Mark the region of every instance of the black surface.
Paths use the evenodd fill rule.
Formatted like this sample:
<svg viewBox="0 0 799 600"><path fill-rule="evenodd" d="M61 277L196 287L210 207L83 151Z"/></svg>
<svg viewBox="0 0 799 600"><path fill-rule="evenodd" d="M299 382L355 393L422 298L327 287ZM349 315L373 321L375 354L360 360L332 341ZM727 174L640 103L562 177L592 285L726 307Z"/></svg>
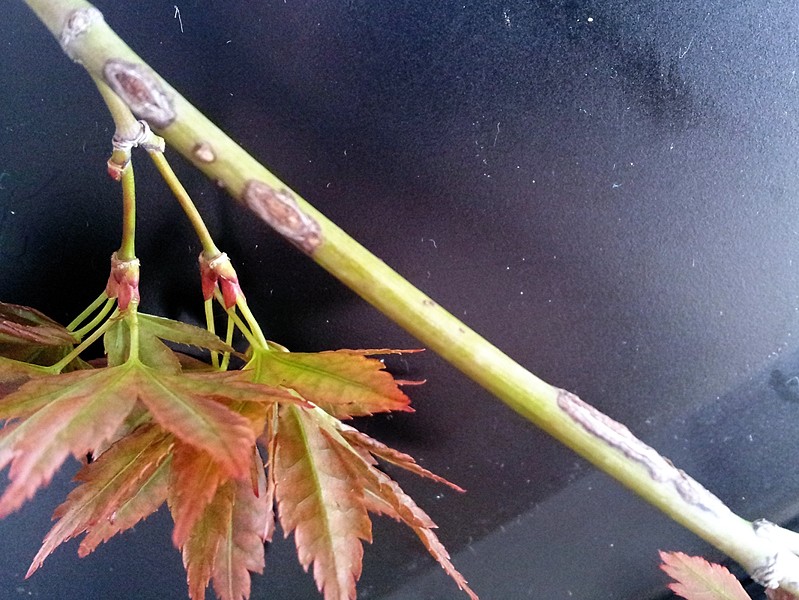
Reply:
<svg viewBox="0 0 799 600"><path fill-rule="evenodd" d="M790 379L799 373L799 210L797 206L797 9L793 2L396 2L268 0L178 3L154 1L97 3L111 25L171 83L302 195L430 295L538 375L570 390L624 422L748 517L787 520L796 516L799 397ZM464 496L396 474L441 527L440 535L481 598L620 599L663 598L666 578L657 569L657 548L707 553L707 547L518 417L430 353L394 364L400 373L429 380L411 391L417 413L363 422L362 427L470 490ZM0 101L0 299L33 305L66 322L103 286L119 231L117 189L104 174L112 125L91 84L18 0L4 5ZM237 263L248 297L272 338L295 350L416 345L412 339L240 210L220 191L176 159L176 166L220 242ZM0 598L182 598L186 594L179 554L169 546L170 519L162 512L80 562L73 546L60 549L30 581L22 579L56 505L70 488L66 471L19 513L0 523ZM198 318L200 308L195 262L199 249L171 198L145 160L137 162L144 309L171 317ZM359 598L462 598L400 526L379 520L373 547L368 547ZM315 598L311 579L296 565L289 540L269 548L266 575L254 581L253 598Z"/></svg>

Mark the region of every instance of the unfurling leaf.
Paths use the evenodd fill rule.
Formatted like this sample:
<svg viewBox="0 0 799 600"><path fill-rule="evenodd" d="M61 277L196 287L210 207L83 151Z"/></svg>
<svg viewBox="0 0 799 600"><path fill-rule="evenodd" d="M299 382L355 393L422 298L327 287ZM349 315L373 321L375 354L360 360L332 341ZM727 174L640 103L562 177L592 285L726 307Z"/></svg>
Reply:
<svg viewBox="0 0 799 600"><path fill-rule="evenodd" d="M210 583L219 600L248 600L251 589L251 574L264 571L264 543L271 540L277 520L287 536L293 533L300 565L312 574L325 600L354 600L362 566L364 541L372 542L370 512L398 519L412 529L447 573L473 600L477 599L433 532L435 523L377 464L379 459L461 491L457 486L421 467L410 455L391 449L339 420L389 411L412 411L400 385L413 382L396 381L372 355L416 352L392 350L345 350L313 354L291 353L276 344L253 349L244 369L224 372L175 351L164 342L195 346L221 354L235 351L213 334L189 325L136 312L135 304L102 325L106 358L88 364L77 358L69 366L80 370L54 376L46 367L71 351L77 341L69 331L32 309L0 304L0 468L10 465L9 484L0 497L0 517L12 512L44 485L70 455L90 460L77 474L78 485L52 515L55 522L27 571L30 577L56 548L69 539L83 536L77 551L82 557L167 504L174 520L173 541L182 553L191 599L204 600ZM266 466L256 441L267 451ZM131 296L138 281L129 280ZM120 287L120 305L127 303Z"/></svg>
<svg viewBox="0 0 799 600"><path fill-rule="evenodd" d="M399 388L396 381L384 368L383 363L376 359L368 358L360 351L341 350L337 351L314 353L299 353L275 351L257 352L248 366L257 372L259 382L293 389L303 397L337 418L344 419L356 416L366 416L376 413L392 411L411 411L409 398ZM389 353L389 351L364 351L371 353Z"/></svg>
<svg viewBox="0 0 799 600"><path fill-rule="evenodd" d="M324 423L310 411L294 406L282 406L280 410L277 432L276 455L274 462L277 501L280 521L285 534L294 533L299 561L306 571L312 564L316 585L326 600L350 600L356 597L356 583L361 574L363 550L361 540L371 541L371 524L363 499L363 490L359 483L350 476L347 466L323 433Z"/></svg>
<svg viewBox="0 0 799 600"><path fill-rule="evenodd" d="M661 569L669 575L676 582L669 584L669 588L676 594L687 600L750 600L740 583L726 568L720 565L711 563L701 557L689 556L680 552L668 552L660 551Z"/></svg>

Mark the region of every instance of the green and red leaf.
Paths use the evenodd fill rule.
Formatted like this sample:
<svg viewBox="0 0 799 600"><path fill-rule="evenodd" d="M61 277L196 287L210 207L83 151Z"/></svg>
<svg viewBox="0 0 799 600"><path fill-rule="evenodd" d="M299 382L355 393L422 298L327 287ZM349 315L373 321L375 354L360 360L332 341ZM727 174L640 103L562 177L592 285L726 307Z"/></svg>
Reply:
<svg viewBox="0 0 799 600"><path fill-rule="evenodd" d="M668 552L660 551L661 569L675 581L668 586L677 595L688 600L750 600L740 583L726 568L718 564L710 563L702 557L690 556L680 552Z"/></svg>
<svg viewBox="0 0 799 600"><path fill-rule="evenodd" d="M0 355L26 362L43 362L38 360L44 354L47 359L62 355L66 349L70 349L78 342L69 330L40 312L28 307L0 302Z"/></svg>
<svg viewBox="0 0 799 600"><path fill-rule="evenodd" d="M0 434L0 469L11 463L9 474L10 483L0 498L0 516L4 516L15 510L42 485L46 484L68 456L82 457L109 439L117 430L136 403L135 369L121 367L113 369L78 371L54 377L32 380L0 401L0 418L9 419L24 417L23 421L9 423Z"/></svg>
<svg viewBox="0 0 799 600"><path fill-rule="evenodd" d="M353 445L363 449L387 462L420 476L446 485L456 491L463 493L464 489L442 477L422 467L408 454L395 450L359 431L346 425L342 425L341 430L342 436Z"/></svg>
<svg viewBox="0 0 799 600"><path fill-rule="evenodd" d="M317 587L327 600L346 600L355 598L356 583L361 574L363 550L362 540L371 541L371 524L363 499L363 490L359 483L350 476L348 468L322 431L327 425L311 411L291 405L280 408L274 464L277 501L280 521L286 535L293 533L300 563L306 571L312 566Z"/></svg>
<svg viewBox="0 0 799 600"><path fill-rule="evenodd" d="M400 389L393 377L385 370L382 361L365 356L361 351L342 350L337 351L314 353L299 353L275 351L258 351L247 366L255 373L256 380L262 383L293 389L307 400L319 406L332 415L342 419L391 411L411 411L409 398ZM386 353L390 351L363 351Z"/></svg>
<svg viewBox="0 0 799 600"><path fill-rule="evenodd" d="M249 480L227 481L219 487L196 521L182 549L184 564L186 568L190 595L193 600L203 600L210 580L212 583L219 600L245 600L249 598L251 585L250 572L262 573L264 565L264 541L262 536L269 513L265 501L265 483L263 467L259 454L253 453L253 462L259 466L260 473L254 490Z"/></svg>
<svg viewBox="0 0 799 600"><path fill-rule="evenodd" d="M430 554L463 591L473 600L478 598L459 571L454 567L446 550L433 531L437 527L430 517L401 489L399 485L384 473L375 468L371 448L376 447L383 454L389 451L392 456L404 457L402 462L409 461L424 472L423 476L442 482L457 490L463 491L450 482L419 467L411 457L393 450L358 432L358 436L353 435L354 429L342 424L341 429L342 436L334 447L343 459L353 478L357 479L364 489L364 504L370 512L386 515L402 522L414 531ZM333 443L337 437L329 432L324 432ZM357 440L357 445L348 445L346 440L350 438Z"/></svg>
<svg viewBox="0 0 799 600"><path fill-rule="evenodd" d="M227 524L231 522L236 488L234 481L230 480L218 489L212 500L205 508L201 517L195 524L190 535L182 548L183 562L186 570L189 593L192 600L204 600L205 592L212 575L221 540L223 539L227 530Z"/></svg>
<svg viewBox="0 0 799 600"><path fill-rule="evenodd" d="M50 376L51 373L38 366L28 363L0 356L0 399L15 391L25 383L31 379Z"/></svg>
<svg viewBox="0 0 799 600"><path fill-rule="evenodd" d="M251 382L248 375L239 371L227 372L194 372L177 375L163 373L142 366L138 371L140 375L137 382L139 397L158 423L184 442L211 455L229 477L240 478L249 472L250 458L258 431L253 430L251 418L233 410L225 405L241 402L267 405L276 402L301 402L288 392Z"/></svg>
<svg viewBox="0 0 799 600"><path fill-rule="evenodd" d="M27 573L28 577L40 567L46 558L62 543L87 531L78 553L84 557L97 546L117 533L128 529L153 512L163 503L166 495L166 468L170 449L173 442L171 436L155 425L146 425L114 444L95 461L84 466L75 477L81 483L54 512L53 519L59 519L46 536Z"/></svg>
<svg viewBox="0 0 799 600"><path fill-rule="evenodd" d="M182 548L196 523L201 517L206 507L213 499L218 489L228 478L225 472L211 455L186 444L179 443L175 446L170 479L168 500L174 523L172 539L176 547Z"/></svg>
<svg viewBox="0 0 799 600"><path fill-rule="evenodd" d="M250 597L251 583L250 572L262 574L265 562L263 534L266 528L265 523L271 516L271 507L267 506L265 484L265 476L260 456L256 455L255 460L259 465L258 471L259 475L254 490L248 481L236 481L236 494L232 512L219 545L212 572L213 587L220 600L245 600Z"/></svg>
<svg viewBox="0 0 799 600"><path fill-rule="evenodd" d="M52 376L41 368L0 356L0 419L6 422L0 434L0 469L10 464L9 484L0 499L0 517L16 509L48 481L68 456L96 458L77 473L78 486L54 512L55 523L28 571L30 576L61 543L85 533L77 552L83 557L118 533L127 530L167 501L175 523L172 540L182 553L191 598L203 600L210 582L220 600L247 600L251 589L251 573L263 572L264 542L272 539L277 515L286 535L294 534L299 561L306 571L312 569L316 585L326 600L354 600L362 567L363 541L371 541L370 512L395 517L412 529L441 566L472 599L477 599L433 532L434 522L391 478L376 467L379 459L462 491L456 486L420 466L409 455L392 449L338 420L390 411L410 411L409 400L397 382L373 356L415 351L381 350L345 350L312 354L290 353L273 343L268 350L256 350L243 371L219 372L174 351L163 341L199 347L214 352L234 352L215 335L193 326L128 310L114 317L103 335L107 358L93 368ZM67 330L34 310L0 304L0 353L12 346L12 358L55 356L71 350L76 341ZM255 442L260 438L268 453L267 472Z"/></svg>

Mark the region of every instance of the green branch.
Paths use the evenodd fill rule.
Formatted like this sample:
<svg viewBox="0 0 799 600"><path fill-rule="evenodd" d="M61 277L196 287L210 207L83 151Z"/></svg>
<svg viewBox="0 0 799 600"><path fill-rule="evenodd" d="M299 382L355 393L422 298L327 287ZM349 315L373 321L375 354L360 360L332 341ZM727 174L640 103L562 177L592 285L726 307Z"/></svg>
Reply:
<svg viewBox="0 0 799 600"><path fill-rule="evenodd" d="M224 184L231 195L351 289L502 401L691 530L738 561L761 583L799 593L799 558L770 533L775 528L758 526L734 515L718 499L630 433L627 429L571 395L537 378L443 309L341 230L255 160L183 98L124 43L104 22L99 12L84 0L26 0L71 58L84 66L91 76L105 82L139 119L144 120L173 147L211 178Z"/></svg>

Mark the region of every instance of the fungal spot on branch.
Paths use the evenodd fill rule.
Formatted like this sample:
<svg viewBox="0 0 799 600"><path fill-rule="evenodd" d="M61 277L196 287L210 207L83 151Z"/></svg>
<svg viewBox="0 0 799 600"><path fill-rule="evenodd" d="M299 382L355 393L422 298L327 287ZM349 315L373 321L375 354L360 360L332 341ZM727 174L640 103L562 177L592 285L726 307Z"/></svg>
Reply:
<svg viewBox="0 0 799 600"><path fill-rule="evenodd" d="M207 142L203 141L196 144L195 145L192 150L192 155L200 162L206 164L213 163L216 159L216 155L211 145Z"/></svg>
<svg viewBox="0 0 799 600"><path fill-rule="evenodd" d="M79 62L75 54L72 46L76 39L80 37L93 26L97 22L103 21L103 15L99 10L93 7L86 7L88 8L76 9L70 12L62 29L59 39L60 44L64 52L73 60Z"/></svg>
<svg viewBox="0 0 799 600"><path fill-rule="evenodd" d="M627 427L609 417L567 390L558 390L557 404L570 418L590 434L601 440L627 457L643 466L654 481L671 484L682 498L690 504L718 515L722 511L729 512L728 508L714 495L683 471L677 468L666 458L661 455L654 449L635 437Z"/></svg>
<svg viewBox="0 0 799 600"><path fill-rule="evenodd" d="M277 190L261 181L249 180L242 194L242 200L247 207L284 237L308 254L312 253L321 243L321 231L318 223L308 215L301 211L292 193L288 189Z"/></svg>
<svg viewBox="0 0 799 600"><path fill-rule="evenodd" d="M137 117L146 121L158 129L163 129L170 125L176 118L172 100L154 73L146 65L131 63L110 58L105 64L104 69L105 80L109 85L120 97Z"/></svg>

